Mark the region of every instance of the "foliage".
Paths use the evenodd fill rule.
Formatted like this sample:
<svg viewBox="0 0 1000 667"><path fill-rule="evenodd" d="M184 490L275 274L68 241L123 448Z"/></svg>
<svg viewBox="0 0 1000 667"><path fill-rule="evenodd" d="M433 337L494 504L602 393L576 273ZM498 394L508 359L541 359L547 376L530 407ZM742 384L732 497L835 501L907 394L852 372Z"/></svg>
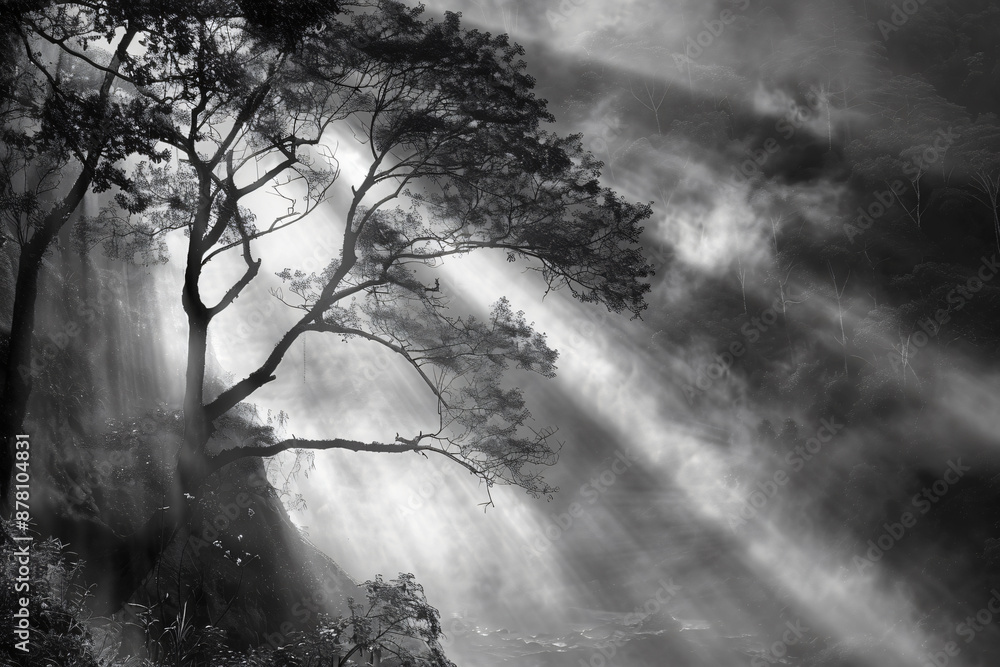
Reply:
<svg viewBox="0 0 1000 667"><path fill-rule="evenodd" d="M154 607L138 607L130 624L140 629L147 648L146 656L119 656L123 625L108 619L91 618L85 604L91 592L77 584L81 562L69 563L64 545L53 539L30 544L31 565L29 603L31 626L30 653L23 653L6 644L0 646L0 659L10 667L52 664L62 667L311 667L360 665L373 655L399 660L398 664L431 667L455 667L444 657L440 643L442 632L438 611L427 603L422 588L410 573L386 582L381 576L362 585L367 598L362 603L349 600L350 616L337 618L322 616L316 627L294 631L280 648L265 646L241 653L227 648L223 631L213 626L198 627L193 623L191 610L185 604L175 617L164 625ZM0 553L5 581L13 582L18 577L13 525L6 521ZM0 590L0 611L7 619L15 618L21 595L5 584Z"/></svg>
<svg viewBox="0 0 1000 667"><path fill-rule="evenodd" d="M639 250L639 235L652 210L600 185L601 162L582 147L580 135L560 136L546 129L554 120L521 58L525 50L507 38L464 27L454 12L433 20L420 8L389 0L341 3L289 0L274 7L254 0L186 0L168 5L101 0L94 2L23 2L3 28L20 66L3 81L13 93L2 105L7 192L2 192L8 231L22 249L10 370L30 359L36 297L30 286L43 271L43 257L72 217L78 251L102 247L112 259L164 261L167 234L186 237L183 301L189 336L182 411L139 419L115 414L104 442L111 449L133 446L144 424L154 424L181 443L171 470L157 481L175 486L163 496L196 495L209 474L236 458L298 452L286 481L311 467L310 450L341 447L370 452L435 452L463 466L487 485L511 483L538 497L555 491L537 469L557 462L554 429L536 429L512 371L554 376L557 352L505 298L483 315L456 313L435 270L452 257L491 252L538 273L544 289L565 289L576 299L637 317L643 312L652 269ZM379 442L279 440L281 423L246 420L248 399L274 376L288 348L300 337L319 333L378 343L411 367L437 399L438 429ZM287 271L299 318L249 376L217 392L206 387L209 327L257 278L268 239L331 201L344 207L327 269L318 275ZM370 582L368 605L353 607L349 635L356 646L414 659L404 639L424 641L441 664L438 617L411 578ZM143 578L164 548L168 534L192 520L189 503L161 503L112 558L126 570L116 594ZM215 639L197 629L184 607L171 624L160 623L148 639L162 650L152 657L181 663L207 660ZM205 266L226 253L241 255L245 270L214 304L206 301ZM341 174L335 142L349 133L359 142L360 170L344 202L331 196ZM31 382L8 372L2 430L12 434L22 422ZM88 193L106 193L97 215L74 216ZM281 211L259 204L265 191L281 198ZM220 450L212 448L225 439L240 443Z"/></svg>
<svg viewBox="0 0 1000 667"><path fill-rule="evenodd" d="M323 667L330 665L341 667L370 663L372 657L403 666L422 667L455 667L444 655L440 643L442 632L438 611L427 603L422 586L415 582L412 574L400 573L398 578L385 582L381 576L362 584L367 594L364 603L349 599L350 616L334 618L323 616L317 627L307 632L294 632L286 644L276 648L267 647L251 652L246 662L234 663L233 667Z"/></svg>
<svg viewBox="0 0 1000 667"><path fill-rule="evenodd" d="M27 597L30 629L28 652L23 652L7 641L0 643L0 657L5 665L30 667L35 665L52 664L68 667L98 667L99 663L95 657L102 647L97 645L86 625L85 605L89 592L77 583L80 564L66 565L64 553L65 546L51 538L42 541L16 542L14 536L22 536L22 532L16 531L12 522L4 521L0 557L4 584L0 589L0 612L7 621L6 633L13 638L12 625L22 609L20 600ZM27 577L19 576L19 559L24 560L22 549L27 545L30 572ZM28 590L15 590L15 582L28 585Z"/></svg>
<svg viewBox="0 0 1000 667"><path fill-rule="evenodd" d="M421 277L450 257L494 249L540 273L548 289L566 287L577 299L640 315L651 269L638 249L639 225L652 211L599 185L601 163L581 147L580 136L559 137L541 126L554 120L526 71L523 48L500 36L464 28L453 12L436 21L394 0L375 0L348 6L303 1L283 3L280 17L256 2L183 2L168 9L106 0L98 3L41 3L27 7L10 26L20 38L34 82L24 90L28 120L16 126L25 153L12 164L20 169L44 167L43 156L55 155L34 193L9 195L14 235L24 244L30 225L43 224L50 236L64 221L42 211L34 199L60 188L59 175L73 160L81 166L82 191L113 191L99 215L80 218L75 238L84 251L100 243L111 257L165 260L164 235L180 231L189 238L183 302L191 331L178 483L193 486L212 469L205 447L216 423L269 380L290 345L303 334L321 332L376 341L417 370L439 402L439 430L395 441L458 460L487 483L517 484L536 496L554 491L532 467L556 462L549 429L532 429L520 390L504 387L508 365L551 377L556 354L504 299L485 321L451 314L439 279L428 288ZM321 275L284 272L304 314L251 376L230 386L212 401L204 400L207 329L258 276L256 242L302 220L326 200L341 171L332 142L335 128L352 131L369 161L346 206L341 248ZM241 252L247 270L214 306L204 303L199 283L206 263L229 251ZM265 221L254 196L265 187L288 203L287 210ZM138 166L126 174L123 158L138 155ZM47 81L49 94L30 88Z"/></svg>
<svg viewBox="0 0 1000 667"><path fill-rule="evenodd" d="M63 7L50 7L30 25L77 60L86 48L114 25L126 26L147 48L124 54L116 95L157 107L155 139L183 159L163 163L157 155L141 162L99 215L82 220L77 237L85 248L101 241L113 257L162 256L163 235L180 231L189 238L183 302L193 336L189 348L179 484L195 485L212 467L206 444L234 410L270 379L289 346L299 337L317 331L378 342L413 367L438 399L439 429L393 443L440 453L463 464L488 484L515 484L538 496L553 492L533 466L555 463L550 429L533 429L520 391L505 386L509 366L551 377L556 354L505 299L484 319L452 315L439 278L428 288L421 277L450 257L494 249L540 273L548 289L564 287L581 300L640 315L651 269L638 249L639 223L651 214L648 205L633 204L598 183L600 162L582 148L579 136L560 137L541 128L553 119L520 58L524 50L506 38L461 27L457 14L446 13L442 21L424 18L422 9L382 0L325 14L293 44L262 38L250 16L235 20L221 3L198 4L189 16L164 16L83 6L70 16ZM346 205L341 248L322 274L283 271L303 315L255 371L208 402L204 396L207 329L256 279L262 260L255 256L257 242L301 220L325 201L341 171L331 141L336 127L352 130L369 162ZM230 250L242 253L246 271L214 306L204 302L200 282L204 265ZM288 203L287 209L265 221L254 195L265 186ZM287 446L304 450L312 444L295 440ZM58 23L72 17L73 35Z"/></svg>

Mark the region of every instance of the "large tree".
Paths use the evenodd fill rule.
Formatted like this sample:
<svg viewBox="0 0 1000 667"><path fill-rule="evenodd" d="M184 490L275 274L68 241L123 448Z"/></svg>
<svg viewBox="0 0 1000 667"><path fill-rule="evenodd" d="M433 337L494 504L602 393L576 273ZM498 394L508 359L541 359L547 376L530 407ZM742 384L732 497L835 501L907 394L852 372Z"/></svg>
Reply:
<svg viewBox="0 0 1000 667"><path fill-rule="evenodd" d="M155 3L109 0L76 3L47 0L19 0L5 4L0 20L0 188L4 237L18 243L18 256L12 320L0 380L0 494L0 512L7 513L15 437L22 429L38 361L34 351L35 317L44 258L90 194L115 191L120 204L136 213L146 205L135 194L136 182L123 161L132 156L157 164L166 158L176 99L146 93L164 84L182 96L194 78L220 95L234 98L246 92L233 87L242 83L232 52L205 50L213 29L237 22L247 35L243 48L251 42L269 53L287 53L296 48L303 35L338 12L336 2L305 0L284 3L277 14L269 4L220 0ZM201 49L192 68L191 49Z"/></svg>
<svg viewBox="0 0 1000 667"><path fill-rule="evenodd" d="M537 496L552 493L536 467L556 462L548 430L533 430L521 391L504 378L510 365L551 377L557 353L504 299L484 318L454 314L433 271L448 257L493 250L538 272L548 289L565 287L577 298L636 316L642 311L650 268L639 251L638 238L650 207L628 202L599 184L600 162L582 148L579 136L561 137L542 127L553 120L521 60L522 48L501 37L462 28L456 13L434 21L395 1L343 4L291 32L260 29L270 23L235 4L220 3L163 21L145 13L132 39L144 49L117 52L129 64L120 93L146 110L155 124L155 149L169 148L176 160L143 162L118 186L111 204L81 232L84 238L104 238L110 250L131 255L145 241L173 232L187 234L182 297L188 332L183 442L174 474L174 498L117 554L124 572L120 594L125 597L155 560L174 529L183 529L191 518L190 502L209 474L242 457L274 455L291 448L436 453L455 461L488 484L514 484ZM267 428L241 447L220 449L212 438L261 387L274 380L280 363L296 339L316 333L372 342L392 351L422 379L437 400L438 427L369 444L337 437L314 441L280 440ZM254 371L210 399L205 396L208 340L215 321L259 275L259 240L303 219L325 202L341 172L333 147L345 135L357 139L367 160L336 218L326 220L339 234L341 248L319 274L285 271L292 296L285 302L302 312ZM207 300L203 278L207 264L228 253L240 253L246 267L214 303ZM82 59L93 35L81 32L48 40L71 56ZM258 195L267 188L285 198L281 213L270 218ZM128 36L132 18L122 22ZM91 4L75 9L84 16Z"/></svg>

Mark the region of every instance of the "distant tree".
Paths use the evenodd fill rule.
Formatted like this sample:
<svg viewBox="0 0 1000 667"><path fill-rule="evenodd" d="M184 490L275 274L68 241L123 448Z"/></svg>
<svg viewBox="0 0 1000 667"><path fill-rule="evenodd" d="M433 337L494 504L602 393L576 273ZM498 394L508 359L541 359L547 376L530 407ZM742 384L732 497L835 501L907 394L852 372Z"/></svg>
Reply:
<svg viewBox="0 0 1000 667"><path fill-rule="evenodd" d="M833 150L836 138L841 139L850 135L853 110L861 106L867 92L880 77L885 50L881 42L868 29L867 22L846 3L811 2L805 2L797 23L776 46L771 54L763 63L764 76L774 85L791 87L793 81L801 94L808 94L809 105L825 125L828 149Z"/></svg>
<svg viewBox="0 0 1000 667"><path fill-rule="evenodd" d="M783 213L776 216L770 216L771 235L773 251L773 264L769 269L777 289L777 296L776 301L781 307L781 319L790 353L792 352L792 342L790 329L788 307L802 303L806 296L802 295L798 298L792 295L791 284L792 273L797 264L795 252L779 246L779 232L782 228Z"/></svg>
<svg viewBox="0 0 1000 667"><path fill-rule="evenodd" d="M428 667L455 667L444 654L440 642L443 632L438 611L426 601L422 586L416 583L412 574L401 573L396 579L386 581L380 576L361 585L365 593L365 600L349 599L349 614L333 618L323 614L315 628L290 633L285 644L274 648L269 646L254 649L247 655L233 655L211 663L230 667L283 667L289 665L300 667L347 667L355 665L422 665Z"/></svg>
<svg viewBox="0 0 1000 667"><path fill-rule="evenodd" d="M401 573L397 579L385 582L381 577L365 582L366 600L361 602L349 599L350 615L334 621L326 632L343 648L337 663L338 667L353 664L352 657L356 655L360 658L370 656L369 663L379 664L380 660L394 658L406 664L419 658L431 667L455 667L444 655L440 642L443 633L438 611L427 603L422 586L416 583L412 574Z"/></svg>
<svg viewBox="0 0 1000 667"><path fill-rule="evenodd" d="M850 275L849 271L842 285L838 285L838 279L831 262L827 262L833 285L833 290L837 306L837 313L840 332L839 338L835 336L836 342L841 346L843 354L843 361L845 373L845 377L849 377L848 356L848 341L844 325L844 319L843 298Z"/></svg>
<svg viewBox="0 0 1000 667"><path fill-rule="evenodd" d="M1000 124L995 114L983 114L976 122L963 128L955 151L961 174L966 184L965 190L968 196L986 208L989 213L997 249L1000 250Z"/></svg>

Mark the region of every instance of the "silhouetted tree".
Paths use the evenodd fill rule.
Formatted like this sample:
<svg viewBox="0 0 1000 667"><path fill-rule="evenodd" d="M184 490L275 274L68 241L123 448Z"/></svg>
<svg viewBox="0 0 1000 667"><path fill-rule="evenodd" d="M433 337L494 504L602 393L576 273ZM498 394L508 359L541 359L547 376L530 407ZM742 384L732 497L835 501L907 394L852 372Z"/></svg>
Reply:
<svg viewBox="0 0 1000 667"><path fill-rule="evenodd" d="M5 4L0 32L5 59L0 79L4 94L0 99L0 195L6 236L19 244L16 285L0 406L0 436L6 441L0 453L0 503L7 512L14 436L21 431L37 363L32 352L36 305L43 257L89 193L114 192L117 205L132 214L144 210L150 202L136 193L136 179L122 163L129 156L138 156L155 166L167 158L167 147L177 140L170 118L189 102L196 86L213 90L213 118L235 110L247 95L247 74L237 53L267 53L280 59L297 48L303 35L323 24L337 9L336 3L309 0L281 3L282 12L265 11L263 3L216 0L208 2L185 1L162 5L105 0L93 3L58 3L45 0L27 0ZM232 26L243 34L237 50L222 44ZM194 144L202 139L195 133L186 138ZM149 241L149 230L141 227L138 232ZM97 45L106 43L110 53Z"/></svg>
<svg viewBox="0 0 1000 667"><path fill-rule="evenodd" d="M371 452L433 452L459 463L486 484L514 484L538 496L553 492L534 466L555 463L550 430L533 430L521 391L504 383L509 366L553 376L556 353L504 298L483 318L455 315L447 308L444 284L429 288L425 278L444 258L494 249L540 273L548 289L565 287L578 299L639 316L650 271L636 244L649 206L630 203L598 184L600 162L581 147L579 136L560 137L542 128L554 119L532 92L534 80L524 72L523 49L502 37L463 29L454 13L437 22L395 1L362 2L336 15L329 11L290 33L263 27L241 5L192 5L190 13L165 16L121 8L121 15L83 5L69 16L92 17L70 30L58 21L64 6L46 8L24 22L47 26L58 48L84 59L83 47L117 25L145 48L135 55L119 44L120 67L107 75L124 79L122 94L155 120L155 143L128 179L114 166L116 194L101 214L86 222L90 238L103 237L110 252L128 257L165 234L180 231L187 236L182 300L188 329L183 443L177 458L172 498L111 560L124 567L118 599L125 599L177 529L184 529L191 517L190 502L208 475L240 457L274 455L289 449L342 449ZM280 439L270 430L238 448L212 452L208 446L220 422L274 378L277 367L294 342L310 332L375 342L411 366L437 400L437 429L367 444L335 436L322 440ZM331 136L337 128L354 134L367 161L343 211L340 251L318 275L288 270L289 305L302 313L253 372L210 399L206 397L207 344L214 319L232 305L259 273L258 241L304 218L324 202L340 171ZM206 265L229 251L240 253L246 268L214 304L207 301L202 280ZM268 221L253 195L267 187L283 198L288 208ZM177 159L160 160L165 146Z"/></svg>

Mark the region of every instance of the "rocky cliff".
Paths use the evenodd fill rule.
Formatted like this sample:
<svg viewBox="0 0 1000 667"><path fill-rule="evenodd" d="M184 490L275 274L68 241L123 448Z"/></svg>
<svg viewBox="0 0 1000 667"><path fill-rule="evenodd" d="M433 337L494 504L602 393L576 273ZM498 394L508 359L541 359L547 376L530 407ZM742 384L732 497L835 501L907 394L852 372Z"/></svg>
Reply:
<svg viewBox="0 0 1000 667"><path fill-rule="evenodd" d="M176 531L152 572L127 605L110 620L131 633L122 650L140 652L146 633L162 631L181 620L192 627L215 626L223 631L225 643L237 649L265 643L280 645L296 632L310 630L322 614L346 614L348 596L364 597L352 578L299 534L257 457L238 461L213 474L201 497L172 498L172 477L181 430L177 374L161 352L166 337L177 336L182 318L158 305L154 275L143 267L113 267L95 258L57 252L48 259L39 302L36 335L37 364L31 369L34 385L26 428L32 439L32 514L40 535L55 535L68 545L71 558L86 562L82 575L94 593L95 607L116 586L114 569L106 561L110 546L133 535L160 508L175 502L191 503L195 519L190 530ZM0 314L8 330L17 253L0 251ZM216 442L223 449L234 443Z"/></svg>

